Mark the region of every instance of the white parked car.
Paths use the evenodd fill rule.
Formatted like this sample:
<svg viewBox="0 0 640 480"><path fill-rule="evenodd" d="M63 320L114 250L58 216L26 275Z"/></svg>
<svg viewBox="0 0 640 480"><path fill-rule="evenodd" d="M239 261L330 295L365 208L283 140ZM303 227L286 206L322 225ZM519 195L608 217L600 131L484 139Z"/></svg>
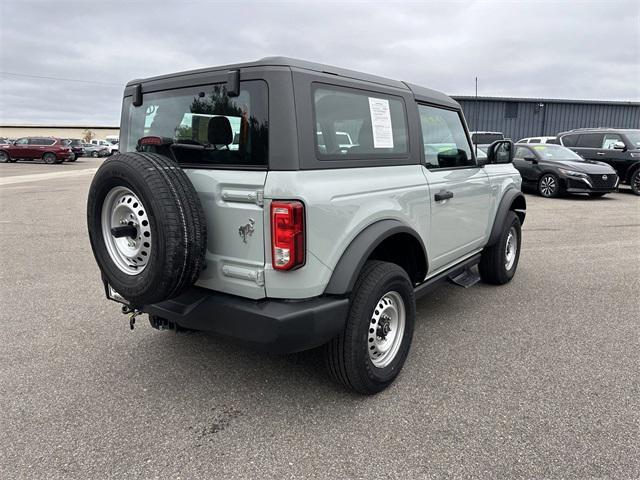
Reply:
<svg viewBox="0 0 640 480"><path fill-rule="evenodd" d="M97 146L102 146L108 149L109 151L109 155L111 155L115 153L118 153L119 149L119 144L117 143L114 144L106 140L98 139L91 139L90 143Z"/></svg>
<svg viewBox="0 0 640 480"><path fill-rule="evenodd" d="M529 143L527 144L540 143L542 144L547 143L557 144L559 143L556 136L543 136L541 137L532 137L524 138L518 141L517 143Z"/></svg>

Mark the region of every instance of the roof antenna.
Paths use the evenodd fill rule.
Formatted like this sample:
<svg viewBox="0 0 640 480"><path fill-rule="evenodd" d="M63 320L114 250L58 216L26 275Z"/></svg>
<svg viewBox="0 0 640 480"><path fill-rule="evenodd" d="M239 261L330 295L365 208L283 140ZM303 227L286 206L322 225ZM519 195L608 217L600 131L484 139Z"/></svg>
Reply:
<svg viewBox="0 0 640 480"><path fill-rule="evenodd" d="M478 124L478 78L476 75L475 80L475 93L474 118L474 127L475 131L479 131ZM477 158L478 148L477 141L474 142L476 160ZM477 140L477 135L476 138ZM472 140L473 142L473 137Z"/></svg>

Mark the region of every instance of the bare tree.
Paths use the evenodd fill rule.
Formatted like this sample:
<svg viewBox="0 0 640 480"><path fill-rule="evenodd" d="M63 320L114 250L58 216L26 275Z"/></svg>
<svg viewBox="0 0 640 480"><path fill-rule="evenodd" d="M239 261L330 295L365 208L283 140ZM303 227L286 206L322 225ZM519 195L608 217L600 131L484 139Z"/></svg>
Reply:
<svg viewBox="0 0 640 480"><path fill-rule="evenodd" d="M95 138L96 134L92 131L88 129L85 129L82 137L85 142L88 143L94 138Z"/></svg>

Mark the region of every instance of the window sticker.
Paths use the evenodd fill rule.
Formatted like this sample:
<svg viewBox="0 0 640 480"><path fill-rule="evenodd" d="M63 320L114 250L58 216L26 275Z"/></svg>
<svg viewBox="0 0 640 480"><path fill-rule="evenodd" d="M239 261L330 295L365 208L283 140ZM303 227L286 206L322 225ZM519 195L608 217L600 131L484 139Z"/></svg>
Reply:
<svg viewBox="0 0 640 480"><path fill-rule="evenodd" d="M373 135L374 148L394 148L392 126L389 103L388 99L383 99L368 97L369 103Z"/></svg>

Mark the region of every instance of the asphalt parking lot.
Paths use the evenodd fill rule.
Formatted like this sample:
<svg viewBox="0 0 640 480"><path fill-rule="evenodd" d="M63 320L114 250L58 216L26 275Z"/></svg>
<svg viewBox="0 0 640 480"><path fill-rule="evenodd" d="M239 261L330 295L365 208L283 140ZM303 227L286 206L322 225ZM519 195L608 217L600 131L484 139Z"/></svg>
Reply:
<svg viewBox="0 0 640 480"><path fill-rule="evenodd" d="M0 347L0 478L404 478L640 478L640 231L640 200L627 189L600 199L578 197L550 200L527 194L529 204L520 265L514 281L503 287L479 285L466 289L445 284L420 302L412 352L398 381L386 391L370 399L352 395L328 380L317 352L280 357L256 353L206 334L157 332L141 317L132 332L117 305L105 299L86 233L85 201L92 173L103 160L81 159L73 165L0 164L0 324L2 328Z"/></svg>

